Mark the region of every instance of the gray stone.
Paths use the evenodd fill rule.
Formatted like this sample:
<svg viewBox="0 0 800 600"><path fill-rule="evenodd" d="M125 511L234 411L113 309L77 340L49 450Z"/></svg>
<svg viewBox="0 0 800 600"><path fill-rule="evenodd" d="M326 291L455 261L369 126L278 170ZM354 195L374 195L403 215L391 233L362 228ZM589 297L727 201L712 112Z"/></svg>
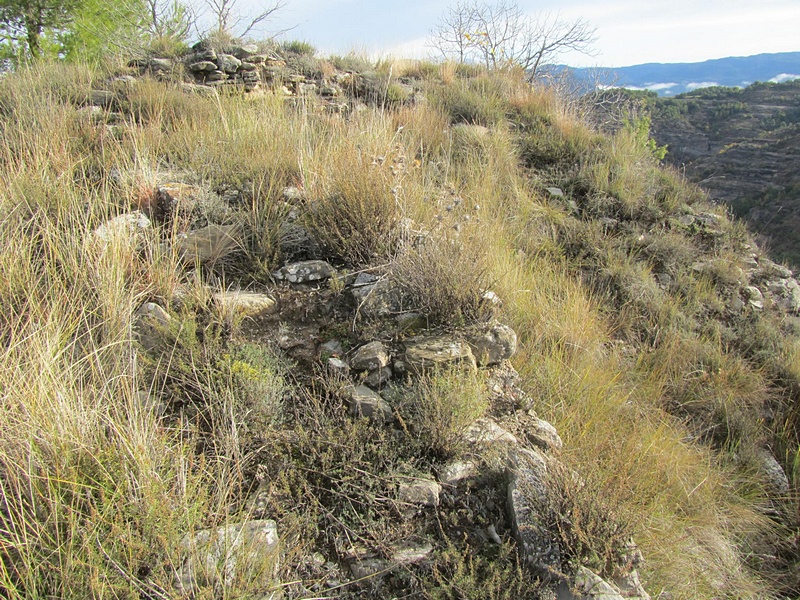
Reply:
<svg viewBox="0 0 800 600"><path fill-rule="evenodd" d="M228 48L227 47L228 53L241 60L252 58L259 53L259 48L257 44L249 44L235 45ZM263 56L261 61L263 63Z"/></svg>
<svg viewBox="0 0 800 600"><path fill-rule="evenodd" d="M521 561L533 574L545 580L562 571L560 545L548 526L552 519L551 510L546 491L547 461L541 453L534 450L518 449L510 455L507 506L512 533L516 540Z"/></svg>
<svg viewBox="0 0 800 600"><path fill-rule="evenodd" d="M214 298L225 310L233 312L246 317L257 317L267 314L274 313L277 309L277 304L275 299L265 294L250 292L228 290L214 293Z"/></svg>
<svg viewBox="0 0 800 600"><path fill-rule="evenodd" d="M393 372L391 366L386 366L369 372L369 374L365 377L364 382L368 386L375 388L379 388L389 382L393 376Z"/></svg>
<svg viewBox="0 0 800 600"><path fill-rule="evenodd" d="M405 363L408 369L413 372L419 374L431 368L444 367L464 367L472 370L476 369L476 360L468 344L446 336L435 336L433 337L418 337L406 342Z"/></svg>
<svg viewBox="0 0 800 600"><path fill-rule="evenodd" d="M341 95L341 88L335 85L328 84L321 86L319 91L321 96L326 97L337 97Z"/></svg>
<svg viewBox="0 0 800 600"><path fill-rule="evenodd" d="M297 91L298 95L313 95L317 93L317 85L313 83L297 83Z"/></svg>
<svg viewBox="0 0 800 600"><path fill-rule="evenodd" d="M209 226L178 235L173 247L183 262L190 264L213 262L225 257L242 248L240 239L241 233L241 227L237 225L209 225Z"/></svg>
<svg viewBox="0 0 800 600"><path fill-rule="evenodd" d="M441 485L435 481L424 479L419 479L409 483L400 484L398 491L398 498L401 502L418 506L431 507L435 507L439 505L440 501Z"/></svg>
<svg viewBox="0 0 800 600"><path fill-rule="evenodd" d="M370 371L384 368L389 365L390 357L386 348L380 341L374 341L363 345L356 350L350 358L349 363L352 369L358 371L368 370Z"/></svg>
<svg viewBox="0 0 800 600"><path fill-rule="evenodd" d="M190 58L190 62L205 61L216 61L217 57L216 51L212 48L206 48L200 50L194 54Z"/></svg>
<svg viewBox="0 0 800 600"><path fill-rule="evenodd" d="M258 69L258 67L255 63L247 62L243 61L240 66L240 71L245 72L250 72L254 71Z"/></svg>
<svg viewBox="0 0 800 600"><path fill-rule="evenodd" d="M556 428L550 423L544 420L536 418L534 422L526 429L526 434L529 440L541 449L551 451L558 453L563 449L563 442L557 432Z"/></svg>
<svg viewBox="0 0 800 600"><path fill-rule="evenodd" d="M382 279L373 284L353 287L352 294L356 303L358 313L368 318L378 318L390 315L402 310L402 304L399 291L388 280Z"/></svg>
<svg viewBox="0 0 800 600"><path fill-rule="evenodd" d="M217 70L217 64L208 60L200 61L188 65L189 70L193 72L200 73L208 72L209 73Z"/></svg>
<svg viewBox="0 0 800 600"><path fill-rule="evenodd" d="M134 244L140 241L144 231L150 228L151 223L147 216L138 210L133 212L122 214L107 221L94 230L93 234L95 238L106 245L114 243Z"/></svg>
<svg viewBox="0 0 800 600"><path fill-rule="evenodd" d="M619 576L613 579L613 582L622 597L628 600L651 600L650 596L645 590L639 578L638 571L635 569L628 574Z"/></svg>
<svg viewBox="0 0 800 600"><path fill-rule="evenodd" d="M501 427L493 420L487 417L481 417L468 427L465 433L465 440L472 445L489 445L499 443L514 445L518 443L517 439L510 433Z"/></svg>
<svg viewBox="0 0 800 600"><path fill-rule="evenodd" d="M454 461L443 466L439 471L439 478L440 482L446 485L453 485L466 479L472 478L478 475L477 465L471 461Z"/></svg>
<svg viewBox="0 0 800 600"><path fill-rule="evenodd" d="M549 187L545 190L553 197L561 198L564 197L564 191L557 187Z"/></svg>
<svg viewBox="0 0 800 600"><path fill-rule="evenodd" d="M793 277L793 272L789 269L770 260L763 257L760 262L759 275L765 279L775 277L782 279L787 279Z"/></svg>
<svg viewBox="0 0 800 600"><path fill-rule="evenodd" d="M348 394L348 401L350 414L357 417L365 417L378 424L393 422L395 418L392 408L380 395L364 385L358 385L349 387Z"/></svg>
<svg viewBox="0 0 800 600"><path fill-rule="evenodd" d="M148 63L148 66L151 71L158 72L167 72L172 70L174 65L172 60L167 58L151 58Z"/></svg>
<svg viewBox="0 0 800 600"><path fill-rule="evenodd" d="M506 325L495 323L487 328L475 328L466 333L467 340L478 364L482 366L494 365L513 356L517 349L517 336L513 329Z"/></svg>
<svg viewBox="0 0 800 600"><path fill-rule="evenodd" d="M116 100L116 94L113 92L105 90L92 90L91 92L90 101L92 105L98 106L104 108L109 108Z"/></svg>
<svg viewBox="0 0 800 600"><path fill-rule="evenodd" d="M160 332L169 325L171 318L167 311L158 304L151 302L146 302L140 306L134 314L133 330L135 339L148 351L154 350L158 345L160 337Z"/></svg>
<svg viewBox="0 0 800 600"><path fill-rule="evenodd" d="M216 64L221 71L230 74L236 73L241 65L241 60L230 54L218 54Z"/></svg>
<svg viewBox="0 0 800 600"><path fill-rule="evenodd" d="M176 587L182 592L192 592L203 586L216 585L230 588L237 576L246 573L248 580L253 582L261 580L265 586L275 580L279 555L279 538L275 521L269 520L255 520L199 531L183 540L183 546L187 554L185 560L176 573Z"/></svg>
<svg viewBox="0 0 800 600"><path fill-rule="evenodd" d="M318 260L309 260L288 264L273 274L276 279L285 280L291 283L302 283L325 280L335 274L336 270L326 261Z"/></svg>

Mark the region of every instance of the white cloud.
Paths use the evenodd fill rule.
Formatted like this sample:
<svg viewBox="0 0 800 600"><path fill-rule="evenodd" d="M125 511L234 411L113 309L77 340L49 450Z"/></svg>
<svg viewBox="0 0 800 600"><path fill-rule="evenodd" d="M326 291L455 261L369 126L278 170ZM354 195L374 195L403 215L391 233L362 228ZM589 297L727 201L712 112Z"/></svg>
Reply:
<svg viewBox="0 0 800 600"><path fill-rule="evenodd" d="M770 82L777 83L781 83L793 80L800 79L800 75L796 74L790 74L782 73L769 80Z"/></svg>
<svg viewBox="0 0 800 600"><path fill-rule="evenodd" d="M717 86L720 84L716 82L692 82L685 85L687 91L692 91L692 90L710 87Z"/></svg>
<svg viewBox="0 0 800 600"><path fill-rule="evenodd" d="M655 83L649 84L645 86L647 90L656 91L667 90L678 85L677 83L672 82L670 83Z"/></svg>

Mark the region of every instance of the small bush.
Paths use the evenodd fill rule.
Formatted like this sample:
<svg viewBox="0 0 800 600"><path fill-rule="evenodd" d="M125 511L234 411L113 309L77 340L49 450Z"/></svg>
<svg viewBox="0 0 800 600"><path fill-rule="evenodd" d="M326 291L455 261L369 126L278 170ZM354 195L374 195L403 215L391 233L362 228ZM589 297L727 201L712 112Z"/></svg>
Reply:
<svg viewBox="0 0 800 600"><path fill-rule="evenodd" d="M447 236L428 237L421 245L405 249L394 264L394 276L413 309L424 313L432 324L458 325L484 320L487 308L482 299L483 292L491 287L482 245L478 240L467 237Z"/></svg>
<svg viewBox="0 0 800 600"><path fill-rule="evenodd" d="M318 50L311 44L305 41L297 40L292 40L281 43L280 49L285 53L301 56L314 57Z"/></svg>
<svg viewBox="0 0 800 600"><path fill-rule="evenodd" d="M413 437L415 446L425 453L429 453L439 459L445 459L458 455L464 448L464 434L468 426L484 414L488 407L487 394L484 384L479 375L462 369L440 372L424 376L412 384L405 394L402 403L398 409L409 434Z"/></svg>

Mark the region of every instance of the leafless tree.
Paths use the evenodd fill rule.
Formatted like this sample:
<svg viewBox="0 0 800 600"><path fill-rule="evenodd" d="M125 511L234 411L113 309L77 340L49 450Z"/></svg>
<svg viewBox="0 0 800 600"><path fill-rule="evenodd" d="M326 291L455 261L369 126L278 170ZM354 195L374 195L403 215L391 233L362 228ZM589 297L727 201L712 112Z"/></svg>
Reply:
<svg viewBox="0 0 800 600"><path fill-rule="evenodd" d="M491 68L513 65L522 67L527 71L530 79L534 79L542 66L563 52L572 51L591 54L591 48L596 39L595 29L582 19L571 21L563 19L558 15L543 13L528 15L517 4L503 0L492 3L481 3L476 0L466 0L451 6L431 33L433 47L445 58L453 58L461 62L480 62Z"/></svg>
<svg viewBox="0 0 800 600"><path fill-rule="evenodd" d="M255 13L247 14L240 12L240 0L203 0L214 21L213 33L219 35L226 34L238 38L245 37L259 26L273 17L279 11L284 8L287 3L283 0L275 0L264 8Z"/></svg>

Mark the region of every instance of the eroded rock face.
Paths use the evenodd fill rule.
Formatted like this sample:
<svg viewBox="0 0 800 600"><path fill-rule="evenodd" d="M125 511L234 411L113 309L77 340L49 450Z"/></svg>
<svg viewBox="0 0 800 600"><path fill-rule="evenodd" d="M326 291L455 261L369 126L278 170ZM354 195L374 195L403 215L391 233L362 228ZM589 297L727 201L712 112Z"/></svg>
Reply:
<svg viewBox="0 0 800 600"><path fill-rule="evenodd" d="M119 242L129 244L138 242L144 232L151 227L151 223L147 216L138 211L122 214L107 221L94 230L94 237L102 243L107 245L115 242Z"/></svg>
<svg viewBox="0 0 800 600"><path fill-rule="evenodd" d="M494 365L512 357L517 351L517 335L511 327L497 322L487 327L474 328L467 333L467 340L479 365L484 366Z"/></svg>
<svg viewBox="0 0 800 600"><path fill-rule="evenodd" d="M447 336L435 336L433 337L420 337L409 340L406 344L405 358L404 362L409 370L418 374L437 367L463 367L472 370L476 369L476 360L468 344Z"/></svg>
<svg viewBox="0 0 800 600"><path fill-rule="evenodd" d="M548 527L552 520L546 493L547 458L538 451L525 449L516 449L510 457L508 493L507 500L513 535L516 539L523 564L535 574L545 580L562 571L561 556L561 548L553 532Z"/></svg>
<svg viewBox="0 0 800 600"><path fill-rule="evenodd" d="M384 368L389 364L390 357L386 348L380 341L373 341L362 346L355 351L351 357L349 362L352 369L358 371L368 370L371 371Z"/></svg>
<svg viewBox="0 0 800 600"><path fill-rule="evenodd" d="M199 531L192 536L184 539L183 544L186 554L184 561L176 574L176 586L181 592L190 593L202 586L216 585L230 588L238 575L246 574L250 581L264 580L265 585L274 580L278 563L279 539L276 522L271 520L253 520L221 527Z"/></svg>
<svg viewBox="0 0 800 600"><path fill-rule="evenodd" d="M364 385L356 385L349 388L348 392L349 396L348 399L350 414L357 417L365 417L370 419L370 421L380 424L394 421L395 417L391 406L380 395Z"/></svg>

